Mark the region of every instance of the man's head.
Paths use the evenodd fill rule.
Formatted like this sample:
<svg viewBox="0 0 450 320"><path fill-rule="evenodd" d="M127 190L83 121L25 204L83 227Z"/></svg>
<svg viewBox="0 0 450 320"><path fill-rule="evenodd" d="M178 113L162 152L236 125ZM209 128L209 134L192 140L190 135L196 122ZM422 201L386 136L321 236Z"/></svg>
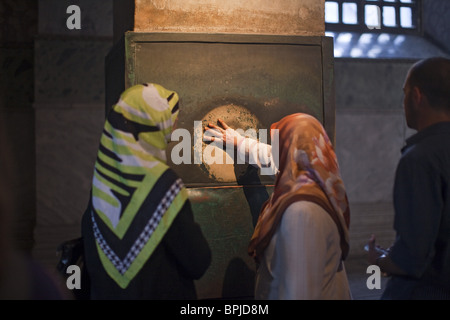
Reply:
<svg viewBox="0 0 450 320"><path fill-rule="evenodd" d="M405 110L405 114L408 127L419 130L424 127L442 118L450 117L450 59L439 57L435 57L422 60L416 63L410 68L403 87L404 95L403 105Z"/></svg>

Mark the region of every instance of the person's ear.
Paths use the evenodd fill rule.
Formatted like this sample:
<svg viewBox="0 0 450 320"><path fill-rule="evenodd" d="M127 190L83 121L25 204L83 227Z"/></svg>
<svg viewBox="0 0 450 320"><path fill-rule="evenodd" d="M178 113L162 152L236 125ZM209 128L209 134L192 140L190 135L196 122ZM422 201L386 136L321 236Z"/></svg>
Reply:
<svg viewBox="0 0 450 320"><path fill-rule="evenodd" d="M423 92L416 86L415 85L412 89L412 95L413 101L414 101L416 105L422 105L424 101L425 97L423 94Z"/></svg>

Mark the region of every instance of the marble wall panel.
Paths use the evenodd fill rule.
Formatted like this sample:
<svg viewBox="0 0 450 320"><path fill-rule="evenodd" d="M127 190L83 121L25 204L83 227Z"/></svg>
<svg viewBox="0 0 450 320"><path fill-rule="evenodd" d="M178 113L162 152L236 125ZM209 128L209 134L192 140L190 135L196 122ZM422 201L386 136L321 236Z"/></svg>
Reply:
<svg viewBox="0 0 450 320"><path fill-rule="evenodd" d="M410 67L416 61L406 60L397 61L393 60L353 59L336 59L335 66L336 102L336 110L343 109L347 109L366 110L370 109L381 110L402 110L402 89L405 78Z"/></svg>
<svg viewBox="0 0 450 320"><path fill-rule="evenodd" d="M103 37L112 37L113 33L113 0L39 0L39 34L44 35L88 36ZM81 29L69 29L66 23L73 13L72 11L67 12L67 8L71 5L77 5L80 9L80 13Z"/></svg>
<svg viewBox="0 0 450 320"><path fill-rule="evenodd" d="M89 103L104 103L105 79L105 58L112 45L112 39L100 40L96 39L64 38L45 38L39 37L35 43L35 102L45 102L62 103L66 102Z"/></svg>
<svg viewBox="0 0 450 320"><path fill-rule="evenodd" d="M0 48L0 107L9 109L26 108L30 108L34 98L34 72L33 68L34 60L34 52L32 47L28 45L20 48L8 47Z"/></svg>
<svg viewBox="0 0 450 320"><path fill-rule="evenodd" d="M342 176L347 189L351 210L350 243L350 257L366 256L363 247L373 232L377 237L377 242L385 247L391 245L395 235L393 228L394 212L392 202L394 180L396 167L401 155L401 150L407 138L416 132L406 126L402 104L403 95L402 90L403 82L413 61L406 60L402 61L382 60L377 61L336 59L335 64L336 102L336 151L341 169Z"/></svg>
<svg viewBox="0 0 450 320"><path fill-rule="evenodd" d="M69 224L78 223L86 207L89 196L90 185L100 137L104 122L104 105L89 104L85 105L69 104L43 104L36 106L36 147L37 223L42 225Z"/></svg>
<svg viewBox="0 0 450 320"><path fill-rule="evenodd" d="M361 113L343 112L336 112L336 150L340 165L343 178L348 192L349 200L353 202L387 202L392 201L392 191L396 166L401 154L400 150L404 143L406 131L402 112L385 112L378 110Z"/></svg>
<svg viewBox="0 0 450 320"><path fill-rule="evenodd" d="M5 201L10 205L6 210L4 207L5 203L1 203L2 206L0 216L1 223L5 223L4 216L8 217L9 223L8 231L13 238L14 245L21 250L30 251L34 243L33 234L33 229L35 225L35 166L34 143L34 111L30 108L0 108L0 164L2 192L0 202Z"/></svg>
<svg viewBox="0 0 450 320"><path fill-rule="evenodd" d="M335 63L336 103L336 146L342 170L349 193L350 200L356 202L381 202L392 201L392 190L396 165L400 157L400 150L406 140L414 131L408 128L404 119L403 104L403 82L413 61L396 61L388 60L382 61L337 59Z"/></svg>

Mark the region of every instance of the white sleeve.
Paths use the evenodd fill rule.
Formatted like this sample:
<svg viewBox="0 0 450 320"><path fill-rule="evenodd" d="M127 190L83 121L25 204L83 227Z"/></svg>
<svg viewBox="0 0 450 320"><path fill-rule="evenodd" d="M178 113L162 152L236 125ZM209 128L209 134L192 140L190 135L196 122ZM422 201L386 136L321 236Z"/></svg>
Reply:
<svg viewBox="0 0 450 320"><path fill-rule="evenodd" d="M265 175L274 176L278 173L278 169L274 161L272 153L272 148L270 145L263 143L251 138L247 137L241 141L237 148L237 153L240 160L246 163L248 163L260 169L261 175Z"/></svg>

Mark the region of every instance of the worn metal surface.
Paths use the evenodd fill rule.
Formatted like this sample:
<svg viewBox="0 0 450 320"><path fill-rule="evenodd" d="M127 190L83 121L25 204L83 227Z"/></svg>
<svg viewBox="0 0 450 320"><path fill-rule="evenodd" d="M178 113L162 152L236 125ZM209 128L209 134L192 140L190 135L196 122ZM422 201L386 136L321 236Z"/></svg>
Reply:
<svg viewBox="0 0 450 320"><path fill-rule="evenodd" d="M273 190L272 186L231 186L227 187L188 188L196 221L200 224L212 250L212 263L205 275L196 283L199 299L234 298L252 299L253 295L255 270L255 264L253 260L247 253L247 247L253 232L254 226L261 206L267 199Z"/></svg>
<svg viewBox="0 0 450 320"><path fill-rule="evenodd" d="M109 99L118 99L119 89L143 82L155 82L178 92L181 98L181 110L178 126L188 130L191 135L192 151L198 140L194 140L195 121L202 122L203 126L216 115L223 115L231 126L245 130L249 128L270 130L270 125L286 115L297 112L305 112L313 115L323 123L331 139L334 140L334 109L333 45L332 38L317 36L308 37L290 36L211 34L139 33L129 32L124 35L124 41L118 43L119 48L114 48L107 59L107 74L116 75L115 79L107 79L107 95ZM244 168L238 169L234 178L233 166L223 169L222 175L212 171L203 163L195 164L193 151L190 164L171 165L188 186L202 186L236 184ZM123 79L117 78L121 71L113 72L118 68L124 68ZM173 147L178 143L172 143L168 149L169 159ZM260 180L264 183L270 183L266 176L261 176ZM243 120L241 109L250 116ZM229 110L227 114L220 113L224 108ZM107 109L114 102L108 100ZM200 140L201 148L205 147Z"/></svg>

